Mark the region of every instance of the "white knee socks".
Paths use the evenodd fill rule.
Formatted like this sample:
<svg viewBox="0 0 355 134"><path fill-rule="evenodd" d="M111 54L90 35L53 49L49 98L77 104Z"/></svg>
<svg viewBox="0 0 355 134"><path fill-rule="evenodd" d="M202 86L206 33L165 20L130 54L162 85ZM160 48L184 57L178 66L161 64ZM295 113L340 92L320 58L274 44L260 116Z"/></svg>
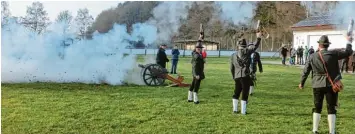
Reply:
<svg viewBox="0 0 355 134"><path fill-rule="evenodd" d="M313 130L311 131L315 132L318 131L319 124L320 120L321 114L317 113L313 113Z"/></svg>
<svg viewBox="0 0 355 134"><path fill-rule="evenodd" d="M252 94L253 92L254 87L252 86L250 86L249 94Z"/></svg>
<svg viewBox="0 0 355 134"><path fill-rule="evenodd" d="M334 114L329 114L328 117L329 132L331 134L335 134L335 127L336 115Z"/></svg>
<svg viewBox="0 0 355 134"><path fill-rule="evenodd" d="M237 112L238 110L238 99L233 99L233 112Z"/></svg>
<svg viewBox="0 0 355 134"><path fill-rule="evenodd" d="M241 103L241 114L245 115L246 114L246 110L247 106L245 105L247 105L246 101L242 100Z"/></svg>
<svg viewBox="0 0 355 134"><path fill-rule="evenodd" d="M188 101L193 101L193 92L192 91L188 91Z"/></svg>

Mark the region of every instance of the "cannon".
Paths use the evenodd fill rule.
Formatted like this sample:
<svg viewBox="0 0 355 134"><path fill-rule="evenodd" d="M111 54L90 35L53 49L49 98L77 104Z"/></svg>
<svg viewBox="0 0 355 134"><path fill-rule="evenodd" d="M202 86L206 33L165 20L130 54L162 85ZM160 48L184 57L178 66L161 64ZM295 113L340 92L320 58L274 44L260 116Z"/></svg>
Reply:
<svg viewBox="0 0 355 134"><path fill-rule="evenodd" d="M142 67L141 73L143 80L144 83L149 86L161 86L164 84L165 80L168 80L174 83L173 84L169 86L187 87L191 85L183 83L184 77L179 74L177 78L175 78L169 75L167 70L159 65L157 64L148 64L144 65L140 64L138 65L141 69Z"/></svg>

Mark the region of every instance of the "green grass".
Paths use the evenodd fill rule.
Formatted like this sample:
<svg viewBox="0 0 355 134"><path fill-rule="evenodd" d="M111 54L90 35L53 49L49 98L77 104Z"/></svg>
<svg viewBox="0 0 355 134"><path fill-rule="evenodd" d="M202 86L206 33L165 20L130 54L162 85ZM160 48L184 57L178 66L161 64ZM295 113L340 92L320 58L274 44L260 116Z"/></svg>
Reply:
<svg viewBox="0 0 355 134"><path fill-rule="evenodd" d="M69 84L45 83L13 84L2 84L2 134L53 133L121 133L127 134L140 133L181 133L186 134L199 133L245 133L249 134L256 133L299 133L303 134L311 133L312 125L312 115L313 101L311 85L309 79L304 90L297 90L301 69L294 67L286 67L279 65L264 65L264 73L258 74L258 81L254 96L250 97L248 108L248 115L232 114L232 97L234 86L229 69L229 58L208 58L206 66L206 78L202 83L199 96L201 103L197 105L186 101L188 88L177 88L137 86L132 85L126 86L93 85L75 83ZM337 124L337 132L344 134L355 132L355 107L354 103L355 93L355 75L345 75L343 81L346 86L345 90L339 94L341 106L338 111ZM189 58L182 58L179 64L178 71L185 76L186 82L191 83L191 67ZM328 130L326 104L324 104L320 126L320 132L326 134Z"/></svg>

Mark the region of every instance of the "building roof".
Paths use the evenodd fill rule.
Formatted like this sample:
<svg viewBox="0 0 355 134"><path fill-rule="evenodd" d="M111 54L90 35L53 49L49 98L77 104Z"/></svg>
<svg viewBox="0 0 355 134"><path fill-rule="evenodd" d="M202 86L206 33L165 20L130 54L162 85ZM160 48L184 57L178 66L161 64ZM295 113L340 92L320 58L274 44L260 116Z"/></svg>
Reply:
<svg viewBox="0 0 355 134"><path fill-rule="evenodd" d="M172 42L174 43L196 43L199 41L197 40L178 40L176 41ZM219 44L219 42L211 41L207 40L203 40L202 43L206 43Z"/></svg>
<svg viewBox="0 0 355 134"><path fill-rule="evenodd" d="M341 24L341 21L337 20L333 18L335 16L327 15L323 15L321 16L313 16L306 18L306 19L299 22L293 25L292 28L303 27L310 27L319 26L336 25Z"/></svg>

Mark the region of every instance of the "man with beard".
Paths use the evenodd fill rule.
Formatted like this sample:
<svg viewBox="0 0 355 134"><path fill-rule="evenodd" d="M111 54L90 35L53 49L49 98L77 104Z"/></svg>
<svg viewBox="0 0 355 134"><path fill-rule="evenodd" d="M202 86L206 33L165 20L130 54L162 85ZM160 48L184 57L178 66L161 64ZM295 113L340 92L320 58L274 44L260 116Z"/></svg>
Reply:
<svg viewBox="0 0 355 134"><path fill-rule="evenodd" d="M326 97L328 117L329 134L335 134L335 126L336 116L337 110L336 110L338 98L338 91L332 89L334 86L333 81L342 79L340 74L338 60L340 60L350 56L353 52L351 43L352 41L352 37L348 37L348 42L346 46L346 50L344 51L332 50L328 50L330 43L327 35L323 35L318 42L319 46L317 53L311 54L308 61L307 61L303 71L299 87L301 90L304 86L304 84L308 76L311 71L313 72L312 77L312 84L314 100L313 117L313 133L318 134L318 129L323 103L324 96Z"/></svg>
<svg viewBox="0 0 355 134"><path fill-rule="evenodd" d="M237 53L232 54L230 64L231 62L230 67L232 75L233 80L234 78L235 84L235 88L233 97L232 102L233 100L233 112L237 114L238 108L238 103L240 95L242 92L241 107L241 114L245 115L246 113L247 104L251 82L252 82L250 76L251 73L250 68L251 58L250 58L252 53L254 53L259 46L261 39L261 32L257 33L257 40L255 44L256 45L251 45L247 48L247 43L245 39L243 39L239 40Z"/></svg>

